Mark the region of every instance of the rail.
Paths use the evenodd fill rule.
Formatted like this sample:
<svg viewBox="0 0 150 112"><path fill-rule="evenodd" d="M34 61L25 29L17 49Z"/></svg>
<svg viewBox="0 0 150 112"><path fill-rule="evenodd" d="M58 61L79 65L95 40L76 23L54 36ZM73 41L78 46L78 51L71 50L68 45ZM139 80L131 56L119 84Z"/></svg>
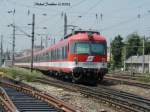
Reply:
<svg viewBox="0 0 150 112"><path fill-rule="evenodd" d="M121 91L119 92L115 90L112 90L103 86L99 86L99 88L92 87L88 87L83 85L79 85L70 83L57 80L58 81L52 80L47 79L49 78L43 78L41 79L37 79L37 82L39 82L43 83L48 84L59 87L69 90L74 91L78 91L83 94L94 97L100 101L103 102L107 103L112 106L118 109L121 109L125 111L139 112L143 111L146 112L150 112L150 101L140 97L139 96L135 97L134 96L134 95L127 93L122 93Z"/></svg>
<svg viewBox="0 0 150 112"><path fill-rule="evenodd" d="M107 76L104 78L108 81L112 81L113 83L113 81L118 83L130 85L139 87L147 89L150 89L150 84L143 83L133 80L123 79L119 77L118 78L116 77L111 76Z"/></svg>
<svg viewBox="0 0 150 112"><path fill-rule="evenodd" d="M65 112L78 112L76 111L80 112L81 110L78 109L78 110L73 107L74 106L69 105L62 101L44 92L37 90L36 90L33 88L28 86L29 85L23 84L27 86L23 86L21 84L21 87L18 83L18 85L10 83L10 82L5 81L1 81L0 85L4 87L12 88L18 91L29 95L35 98L45 102L49 104L49 105L53 105L55 107L60 109ZM15 108L14 107L14 106L10 100L9 103L4 100L4 97L1 97L1 101L3 105L4 108L8 107L7 108L7 110L10 110L10 112L16 112L16 111L18 109ZM3 93L5 92L1 92L1 96L3 96ZM17 109L15 111L14 108L15 109Z"/></svg>

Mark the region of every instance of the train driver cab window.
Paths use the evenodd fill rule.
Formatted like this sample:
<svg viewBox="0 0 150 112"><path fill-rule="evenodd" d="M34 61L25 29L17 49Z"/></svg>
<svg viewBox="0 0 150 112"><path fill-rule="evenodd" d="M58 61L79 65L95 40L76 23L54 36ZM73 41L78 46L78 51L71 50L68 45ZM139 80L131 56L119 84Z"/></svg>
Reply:
<svg viewBox="0 0 150 112"><path fill-rule="evenodd" d="M106 53L106 45L104 43L94 42L91 44L91 53L97 55L97 54L100 55L105 55Z"/></svg>
<svg viewBox="0 0 150 112"><path fill-rule="evenodd" d="M77 54L89 54L90 52L90 47L89 43L85 42L78 42L76 43L75 44L74 53Z"/></svg>

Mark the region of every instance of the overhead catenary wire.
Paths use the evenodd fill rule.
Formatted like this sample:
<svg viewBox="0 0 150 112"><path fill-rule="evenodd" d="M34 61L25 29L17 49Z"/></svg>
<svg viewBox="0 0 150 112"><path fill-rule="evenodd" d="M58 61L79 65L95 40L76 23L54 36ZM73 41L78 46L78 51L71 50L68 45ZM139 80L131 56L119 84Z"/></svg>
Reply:
<svg viewBox="0 0 150 112"><path fill-rule="evenodd" d="M104 31L109 30L110 30L110 29L118 27L128 23L134 21L138 19L137 16L132 18L131 18L127 20L123 21L120 22L112 25L104 28L100 30ZM147 17L145 16L149 16L149 14L145 14L141 16L143 17L141 18Z"/></svg>
<svg viewBox="0 0 150 112"><path fill-rule="evenodd" d="M120 22L113 25L111 25L107 27L107 26L102 29L103 31L107 31L117 27L121 27L119 26L124 25L131 22L128 21L132 20L131 21L135 20L131 18L131 19L123 21ZM86 14L82 16L85 16L89 14L91 14L90 11ZM83 0L82 0L78 2L79 4L83 2L84 4ZM46 10L42 8L37 8L36 6L37 11L39 9ZM62 29L64 27L62 26L58 28L58 29ZM52 23L52 27L54 23L57 25L53 20ZM16 2L18 6L20 3L20 2ZM5 0L8 1L16 1L14 0ZM26 6L28 7L25 6L23 7L29 8L31 7ZM79 18L78 17L76 21L78 21ZM54 18L56 17L52 17L52 19ZM44 19L42 23L41 21L42 24L44 21ZM115 13L115 12L116 11L112 12ZM55 21L57 21L56 18ZM119 11L121 11L120 9ZM40 23L38 24L40 25ZM55 29L57 30L57 28ZM18 3L19 3L19 4L18 5ZM22 3L22 5L23 5L23 4ZM25 5L25 4L24 3L24 5ZM143 3L143 5L144 5L144 4ZM78 6L78 5L77 4L77 6ZM139 8L139 5L138 6ZM33 7L33 6L32 5L32 7ZM68 8L69 10L69 7ZM74 7L73 6L73 8L74 8ZM136 6L136 8L137 8L137 7ZM124 8L123 9L124 11ZM135 16L135 18L136 18L136 17ZM45 21L45 22L46 22L47 21ZM60 30L59 31L60 33Z"/></svg>
<svg viewBox="0 0 150 112"><path fill-rule="evenodd" d="M80 15L84 16L88 14L88 13L99 5L99 3L103 1L104 0L98 0L95 4L94 2L94 6L93 4L88 10L85 10L87 11ZM69 24L71 24L76 22L79 18L76 19ZM63 27L62 25L60 28L59 26L59 29ZM60 31L59 30L59 32L60 32Z"/></svg>
<svg viewBox="0 0 150 112"><path fill-rule="evenodd" d="M86 1L88 0L83 0L85 1L81 0L80 1L76 3L70 7L69 7L62 11L64 12L68 10L69 8L69 10L74 8L76 6L80 5ZM54 19L55 15L54 15L53 19L52 17L49 18L45 20L43 20L37 23L38 24L43 23L44 21L44 23L48 21L46 20L50 20ZM55 19L56 22L59 20ZM62 28L62 26L60 27L57 29ZM56 24L54 21L53 24ZM53 26L52 24L51 26ZM56 13L56 15L57 15L57 14Z"/></svg>
<svg viewBox="0 0 150 112"><path fill-rule="evenodd" d="M75 7L79 5L80 5L86 1L88 0L80 0L80 1L70 7L69 7L62 11L64 12L68 10L68 9L71 10ZM39 22L39 23L44 22L50 19L53 19L51 17L47 19ZM58 13L53 16L56 17L54 16L60 13Z"/></svg>

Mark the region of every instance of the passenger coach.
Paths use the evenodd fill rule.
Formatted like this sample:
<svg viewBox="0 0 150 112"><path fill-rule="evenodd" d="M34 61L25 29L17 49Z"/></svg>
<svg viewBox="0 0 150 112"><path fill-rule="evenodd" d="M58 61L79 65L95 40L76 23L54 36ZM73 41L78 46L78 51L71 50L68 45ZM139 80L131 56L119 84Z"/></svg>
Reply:
<svg viewBox="0 0 150 112"><path fill-rule="evenodd" d="M50 73L54 75L58 75L58 77L68 76L69 77L75 82L86 82L94 84L97 84L98 80L103 80L103 78L107 71L107 50L106 52L107 46L106 39L97 32L91 31L75 31L75 32L71 34L66 36L64 39L53 45L47 48L37 52L34 52L34 64L33 64L35 69L46 70L50 71ZM30 67L31 54L27 56L21 57L16 59L15 65L17 66L26 67Z"/></svg>

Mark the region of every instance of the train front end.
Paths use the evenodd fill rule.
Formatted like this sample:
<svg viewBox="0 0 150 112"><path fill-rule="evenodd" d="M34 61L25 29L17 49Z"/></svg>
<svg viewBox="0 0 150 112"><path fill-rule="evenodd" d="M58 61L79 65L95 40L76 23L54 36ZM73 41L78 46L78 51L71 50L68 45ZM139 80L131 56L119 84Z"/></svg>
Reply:
<svg viewBox="0 0 150 112"><path fill-rule="evenodd" d="M74 37L71 42L70 44L71 48L70 56L69 57L70 61L72 61L74 62L74 66L72 70L72 77L75 83L76 82L86 82L94 84L98 84L97 83L99 80L102 81L105 74L106 74L107 70L107 46L106 39L97 33L86 32L84 33L80 33L75 36Z"/></svg>

